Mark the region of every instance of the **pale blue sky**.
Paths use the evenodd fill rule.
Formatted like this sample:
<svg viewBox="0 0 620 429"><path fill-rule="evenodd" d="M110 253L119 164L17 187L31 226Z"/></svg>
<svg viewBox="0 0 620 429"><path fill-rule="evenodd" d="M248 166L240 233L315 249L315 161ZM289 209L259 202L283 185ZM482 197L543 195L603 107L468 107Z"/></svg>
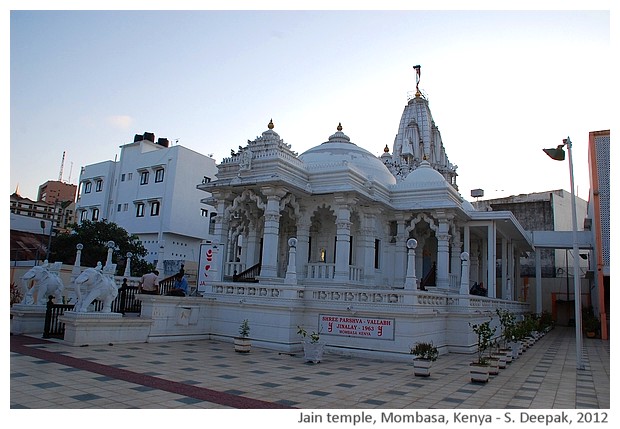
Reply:
<svg viewBox="0 0 620 429"><path fill-rule="evenodd" d="M415 89L414 64L422 65L420 87L427 95L450 161L458 166L460 193L469 200L471 188L483 188L488 198L569 187L568 163L553 162L540 149L557 146L568 135L573 142L578 196L588 199L587 146L588 132L611 128L610 11L127 11L24 11L10 12L10 193L19 185L21 195L35 199L39 183L58 179L63 151L67 151L62 180L77 183L81 166L116 158L120 145L133 141L134 134L148 131L204 154L212 154L217 162L264 131L272 117L278 134L299 153L327 140L340 121L351 141L379 156L386 144L391 149L408 93Z"/></svg>

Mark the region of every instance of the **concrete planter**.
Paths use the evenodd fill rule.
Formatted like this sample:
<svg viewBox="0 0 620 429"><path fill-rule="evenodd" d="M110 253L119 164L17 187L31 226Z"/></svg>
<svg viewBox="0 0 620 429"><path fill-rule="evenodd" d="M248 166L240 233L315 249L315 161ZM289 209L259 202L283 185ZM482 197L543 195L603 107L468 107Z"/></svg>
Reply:
<svg viewBox="0 0 620 429"><path fill-rule="evenodd" d="M487 383L489 380L489 366L476 363L470 363L470 377L472 382L479 383Z"/></svg>
<svg viewBox="0 0 620 429"><path fill-rule="evenodd" d="M413 360L414 370L414 375L417 376L426 377L430 376L430 371L433 361L429 360L417 358Z"/></svg>
<svg viewBox="0 0 620 429"><path fill-rule="evenodd" d="M499 373L499 359L495 357L490 357L489 360L489 374L492 375L498 375Z"/></svg>
<svg viewBox="0 0 620 429"><path fill-rule="evenodd" d="M319 363L322 359L325 344L318 342L314 343L306 340L303 344L304 352L304 358L306 362Z"/></svg>
<svg viewBox="0 0 620 429"><path fill-rule="evenodd" d="M517 359L521 353L520 350L521 345L520 342L516 341L512 341L508 343L508 347L511 349L512 355L513 360Z"/></svg>
<svg viewBox="0 0 620 429"><path fill-rule="evenodd" d="M492 357L497 359L499 369L505 369L507 365L507 359L506 354L500 351L501 352L495 353L494 353Z"/></svg>
<svg viewBox="0 0 620 429"><path fill-rule="evenodd" d="M249 338L237 337L235 338L234 339L234 344L235 352L242 353L249 353L251 350L251 341Z"/></svg>
<svg viewBox="0 0 620 429"><path fill-rule="evenodd" d="M504 349L500 349L500 352L504 354L506 359L506 363L509 364L512 362L513 358L513 356L512 349L508 348L502 348Z"/></svg>

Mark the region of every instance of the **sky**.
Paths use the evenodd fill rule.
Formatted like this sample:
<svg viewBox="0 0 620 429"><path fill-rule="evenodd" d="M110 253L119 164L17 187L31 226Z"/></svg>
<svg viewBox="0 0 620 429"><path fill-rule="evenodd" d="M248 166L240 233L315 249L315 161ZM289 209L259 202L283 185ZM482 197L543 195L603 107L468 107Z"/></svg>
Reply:
<svg viewBox="0 0 620 429"><path fill-rule="evenodd" d="M339 10L348 2L308 3L315 10L285 10L279 1L269 10L180 10L191 1L174 3L176 10L127 10L139 2L126 1L114 9L94 1L95 10L70 10L75 1L56 10L41 10L44 6L22 1L6 11L5 20L10 22L10 103L10 191L36 200L39 184L58 179L77 185L81 167L119 157L120 146L147 131L215 159L217 163L264 132L271 118L280 137L298 154L326 141L340 123L352 142L378 156L392 146L407 99L415 89L414 65L421 65L420 89L425 93L451 163L457 165L459 193L471 201L471 189L483 189L487 198L570 188L568 162L552 161L541 150L572 140L576 194L587 200L589 187L587 147L589 131L611 129L611 73L610 10L412 10L395 1L393 10ZM611 2L593 2L588 7L602 9ZM362 9L369 2L355 2Z"/></svg>

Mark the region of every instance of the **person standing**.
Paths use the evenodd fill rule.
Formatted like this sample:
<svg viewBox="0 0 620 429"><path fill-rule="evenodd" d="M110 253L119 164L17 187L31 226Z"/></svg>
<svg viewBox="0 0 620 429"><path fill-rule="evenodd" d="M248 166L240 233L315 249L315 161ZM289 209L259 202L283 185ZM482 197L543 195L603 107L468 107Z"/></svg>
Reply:
<svg viewBox="0 0 620 429"><path fill-rule="evenodd" d="M140 291L142 294L159 295L159 278L158 280L159 273L157 270L153 270L153 271L142 276L140 283Z"/></svg>

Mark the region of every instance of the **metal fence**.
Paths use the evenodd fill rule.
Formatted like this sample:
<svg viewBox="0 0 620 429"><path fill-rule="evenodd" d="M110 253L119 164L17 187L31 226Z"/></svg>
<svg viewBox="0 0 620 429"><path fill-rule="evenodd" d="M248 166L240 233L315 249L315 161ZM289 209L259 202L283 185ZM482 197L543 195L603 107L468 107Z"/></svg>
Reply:
<svg viewBox="0 0 620 429"><path fill-rule="evenodd" d="M43 338L55 338L64 339L64 324L59 320L59 316L63 315L65 311L73 310L75 304L55 304L51 295L47 303ZM119 289L119 294L112 303L111 308L111 312L120 313L124 315L127 313L141 313L141 301L135 298L139 292L139 288L135 286L124 286ZM96 300L93 303L95 311L101 311L103 304L100 300Z"/></svg>

